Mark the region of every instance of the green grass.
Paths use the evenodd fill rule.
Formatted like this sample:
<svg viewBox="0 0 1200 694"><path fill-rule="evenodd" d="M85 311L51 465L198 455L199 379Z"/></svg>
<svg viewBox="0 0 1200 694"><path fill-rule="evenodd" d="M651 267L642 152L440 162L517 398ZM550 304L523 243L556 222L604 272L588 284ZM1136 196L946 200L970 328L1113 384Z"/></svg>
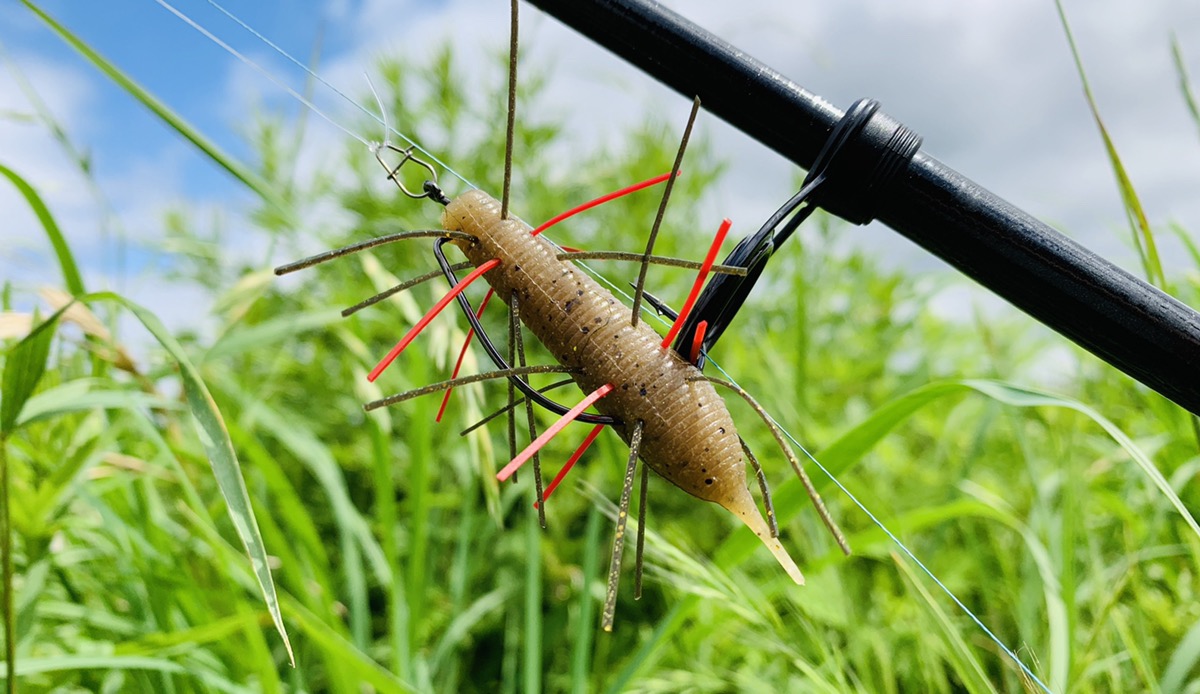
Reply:
<svg viewBox="0 0 1200 694"><path fill-rule="evenodd" d="M730 404L773 482L784 537L810 581L797 589L752 536L716 507L702 504L657 479L651 483L645 596L638 602L624 580L613 634L598 631L598 615L625 452L616 437L604 436L547 509L548 529L537 529L528 474L516 485L497 485L492 475L508 449L502 424L459 439L456 432L503 402L501 385L457 391L447 423L435 425L436 396L365 414L362 402L446 377L464 330L442 317L376 386L363 378L371 363L441 288L424 285L343 321L335 310L432 267L424 245L386 248L308 271L300 284L276 281L268 258L231 268L214 253L178 257L173 281L209 289L216 336L171 335L147 311L116 295L85 295L70 243L89 229L62 229L20 171L2 170L35 211L74 306L20 319L41 327L3 342L0 458L12 593L6 624L21 691L379 691L801 691L946 692L1033 691L1033 685L935 585L819 471L811 472L856 552L844 559L822 528L767 432L741 403ZM837 223L818 218L790 244L714 356L1056 692L1197 691L1200 674L1200 534L1188 510L1197 508L1198 440L1192 417L1094 358L1068 346L1051 390L1027 376L1068 343L1015 312L950 322L926 309L934 287L880 267L864 252L831 251ZM342 177L303 181L284 145L299 134L271 120L253 130L259 165L236 162L88 49L69 38L92 62L258 196L236 227L284 256L435 221L437 211L382 187L369 154L348 143ZM449 51L426 66L387 62L381 92L393 121L421 123L417 135L485 188L497 189L503 66L495 67L495 94L465 95ZM676 124L651 123L629 135L629 154L578 153L586 179L564 178L544 153L566 137L552 122L540 121L536 74L525 86L514 203L526 219L540 219L626 182L662 172L674 155ZM574 245L638 250L658 202L652 193L599 209L560 236ZM657 248L677 255L696 224L684 203L720 181L720 163L700 139L690 153ZM130 358L110 324L131 310L159 346L144 361ZM1174 277L1145 254L1147 275L1191 305L1200 303L1195 268ZM303 201L318 198L339 203L351 221L342 227L306 228ZM686 291L688 272L651 270L654 292L670 300ZM180 247L203 248L184 209L170 221ZM542 455L551 474L576 444L567 435ZM35 288L7 287L4 308L33 303ZM637 269L611 267L616 282L631 280Z"/></svg>

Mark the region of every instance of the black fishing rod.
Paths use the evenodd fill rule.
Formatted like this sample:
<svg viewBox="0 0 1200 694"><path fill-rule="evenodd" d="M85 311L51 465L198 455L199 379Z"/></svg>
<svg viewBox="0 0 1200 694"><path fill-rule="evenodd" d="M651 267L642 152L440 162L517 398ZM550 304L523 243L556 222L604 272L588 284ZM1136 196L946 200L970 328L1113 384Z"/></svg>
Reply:
<svg viewBox="0 0 1200 694"><path fill-rule="evenodd" d="M1193 413L1200 414L1200 313L1142 281L919 150L911 132L879 111L861 130L861 141L851 142L838 172L837 183L818 201L822 207L859 225L878 219L1040 321ZM649 0L530 0L531 3L685 96L699 96L706 109L808 171L846 114L767 66L677 14Z"/></svg>

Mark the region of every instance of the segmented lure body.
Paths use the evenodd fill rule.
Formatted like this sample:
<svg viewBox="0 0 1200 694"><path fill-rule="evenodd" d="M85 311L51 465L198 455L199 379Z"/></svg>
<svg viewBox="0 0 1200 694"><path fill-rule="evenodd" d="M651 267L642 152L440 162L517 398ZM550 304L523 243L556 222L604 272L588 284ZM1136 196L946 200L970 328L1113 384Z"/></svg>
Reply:
<svg viewBox="0 0 1200 694"><path fill-rule="evenodd" d="M598 410L627 424L613 428L628 443L634 421L644 422L640 456L657 474L696 497L719 504L737 516L759 536L794 580L803 582L798 568L769 530L748 489L740 439L726 405L709 382L688 379L700 376L699 370L662 345L662 337L643 321L632 327L628 308L597 282L569 262L555 258L561 251L541 236L530 236L531 228L516 218L501 219L501 204L483 191L472 190L451 201L442 215L443 228L475 236L477 241L453 240L476 267L497 258L501 263L483 276L506 303L514 292L519 296L522 320L563 366L579 369L572 377L586 393L611 382L614 391L595 403Z"/></svg>

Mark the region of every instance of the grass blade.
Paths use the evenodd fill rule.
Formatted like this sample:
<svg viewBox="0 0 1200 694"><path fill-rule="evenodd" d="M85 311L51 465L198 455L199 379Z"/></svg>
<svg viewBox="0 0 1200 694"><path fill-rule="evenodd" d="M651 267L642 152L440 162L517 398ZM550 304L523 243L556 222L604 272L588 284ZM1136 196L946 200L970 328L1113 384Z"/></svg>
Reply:
<svg viewBox="0 0 1200 694"><path fill-rule="evenodd" d="M251 563L253 571L277 631L283 640L290 661L294 666L294 655L283 621L279 603L267 560L267 555L242 476L241 468L222 417L199 373L185 354L181 345L166 329L155 315L139 305L113 293L104 292L91 295L87 298L113 301L130 310L158 341L176 363L185 389L187 402L231 518Z"/></svg>
<svg viewBox="0 0 1200 694"><path fill-rule="evenodd" d="M12 557L13 549L11 522L11 498L9 464L7 453L8 445L6 437L0 436L0 535L0 564L2 568L3 629L5 638L5 672L7 679L6 691L10 694L16 692L16 616L14 608L13 561Z"/></svg>
<svg viewBox="0 0 1200 694"><path fill-rule="evenodd" d="M606 682L605 694L617 694L629 690L631 683L641 670L650 666L657 660L659 650L670 643L672 635L688 623L690 613L703 601L699 595L690 595L673 605L668 613L661 618L658 626L650 637L645 640L616 676Z"/></svg>
<svg viewBox="0 0 1200 694"><path fill-rule="evenodd" d="M340 312L333 310L319 310L308 313L294 314L268 320L252 326L235 328L222 336L208 351L202 359L207 362L226 357L239 355L246 351L261 350L290 338L297 334L323 327L341 320Z"/></svg>
<svg viewBox="0 0 1200 694"><path fill-rule="evenodd" d="M59 262L65 284L69 292L75 296L85 293L84 285L72 252L54 218L37 191L12 169L0 164L0 174L6 177L18 189L37 217L52 245Z"/></svg>
<svg viewBox="0 0 1200 694"><path fill-rule="evenodd" d="M589 689L589 672L591 668L592 644L595 632L595 618L596 606L592 598L591 588L599 569L599 558L602 551L600 530L602 515L598 505L591 505L588 514L583 551L582 574L582 584L579 595L571 658L571 691L575 694L585 694Z"/></svg>
<svg viewBox="0 0 1200 694"><path fill-rule="evenodd" d="M1168 225L1170 229L1176 237L1184 246L1194 267L1200 268L1200 248L1193 240L1189 232L1177 223L1172 223Z"/></svg>
<svg viewBox="0 0 1200 694"><path fill-rule="evenodd" d="M1200 622L1196 622L1180 642L1171 656L1159 682L1159 686L1164 694L1178 694L1184 691L1184 687L1188 674L1193 671L1200 660Z"/></svg>
<svg viewBox="0 0 1200 694"><path fill-rule="evenodd" d="M287 209L268 182L222 150L173 110L43 10L31 0L22 0L23 4L35 14L68 44L110 79L127 92L214 162L244 184L266 202L281 210Z"/></svg>
<svg viewBox="0 0 1200 694"><path fill-rule="evenodd" d="M472 629L481 621L494 613L502 611L512 591L509 586L501 586L479 598L466 609L456 615L446 628L433 651L433 655L430 661L430 671L435 674L442 669L453 651L467 642Z"/></svg>
<svg viewBox="0 0 1200 694"><path fill-rule="evenodd" d="M1170 40L1173 63L1179 83L1179 89L1195 125L1200 129L1200 105L1198 105L1196 96L1192 88L1191 81L1186 68L1186 64L1176 35L1172 32Z"/></svg>
<svg viewBox="0 0 1200 694"><path fill-rule="evenodd" d="M5 366L0 387L0 438L5 438L15 430L20 414L43 375L59 317L69 307L63 307L35 328L11 349L5 360Z"/></svg>
<svg viewBox="0 0 1200 694"><path fill-rule="evenodd" d="M1071 399L997 381L968 380L960 382L965 386L1005 404L1020 407L1053 406L1075 410L1091 419L1125 450L1144 473L1178 512L1196 535L1200 538L1200 526L1166 479L1149 458L1131 439L1112 422L1091 407Z"/></svg>
<svg viewBox="0 0 1200 694"><path fill-rule="evenodd" d="M528 511L526 522L526 560L524 610L524 620L523 687L526 692L542 691L542 656L543 648L542 635L543 627L542 623L543 613L542 576L541 530L536 512Z"/></svg>
<svg viewBox="0 0 1200 694"><path fill-rule="evenodd" d="M176 401L160 395L125 389L108 388L110 382L100 379L81 378L69 381L46 389L30 397L26 402L16 422L17 428L33 423L72 413L84 412L96 409L131 409L139 408L164 412L180 410L183 406Z"/></svg>
<svg viewBox="0 0 1200 694"><path fill-rule="evenodd" d="M330 653L336 654L347 670L361 685L372 687L376 692L398 694L404 694L417 691L417 689L388 672L371 659L368 655L358 650L347 640L294 600L289 599L286 604L289 615L313 644Z"/></svg>
<svg viewBox="0 0 1200 694"><path fill-rule="evenodd" d="M922 584L920 578L900 555L892 554L893 558L907 584L920 598L921 603L933 617L941 632L947 658L967 691L972 692L996 692L981 664L962 637L958 628L940 606L937 601Z"/></svg>
<svg viewBox="0 0 1200 694"><path fill-rule="evenodd" d="M1160 288L1165 288L1166 280L1152 231L1142 205L1112 140L1101 118L1076 45L1060 0L1054 0L1072 54L1088 105L1103 141L1133 233L1133 240L1140 256L1147 281Z"/></svg>

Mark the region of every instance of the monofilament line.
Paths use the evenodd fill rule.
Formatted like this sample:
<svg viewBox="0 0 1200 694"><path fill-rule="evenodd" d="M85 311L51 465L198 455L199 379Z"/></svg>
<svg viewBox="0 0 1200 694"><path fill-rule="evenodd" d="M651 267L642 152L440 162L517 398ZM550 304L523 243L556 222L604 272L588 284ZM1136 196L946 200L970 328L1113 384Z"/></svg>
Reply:
<svg viewBox="0 0 1200 694"><path fill-rule="evenodd" d="M390 126L381 118L334 86L305 64L271 41L245 22L213 0L205 0L213 7L270 47L287 60L297 66L314 79L332 91L344 100L381 125L439 165L447 172L469 186L475 187L473 183L457 172L434 154L425 149L418 143L400 131Z"/></svg>
<svg viewBox="0 0 1200 694"><path fill-rule="evenodd" d="M368 73L364 71L363 75L379 109L380 117L383 123L383 131L384 137L380 144L381 149L387 145L391 129L387 119L387 111L385 106Z"/></svg>
<svg viewBox="0 0 1200 694"><path fill-rule="evenodd" d="M445 171L471 187L475 185L439 158L403 133L387 124L382 118L347 95L303 63L214 0L206 0L212 7L278 53L282 57L298 67L311 77L376 122L386 127L393 134L442 167ZM369 140L341 125L325 114L307 99L271 75L267 70L234 49L165 0L154 0L160 5L231 54L261 73L315 113L334 126L370 148Z"/></svg>
<svg viewBox="0 0 1200 694"><path fill-rule="evenodd" d="M173 14L210 40L247 65L253 68L327 122L369 148L371 145L369 141L335 121L321 110L308 99L275 77L267 70L210 32L181 11L164 0L154 0L161 6Z"/></svg>

